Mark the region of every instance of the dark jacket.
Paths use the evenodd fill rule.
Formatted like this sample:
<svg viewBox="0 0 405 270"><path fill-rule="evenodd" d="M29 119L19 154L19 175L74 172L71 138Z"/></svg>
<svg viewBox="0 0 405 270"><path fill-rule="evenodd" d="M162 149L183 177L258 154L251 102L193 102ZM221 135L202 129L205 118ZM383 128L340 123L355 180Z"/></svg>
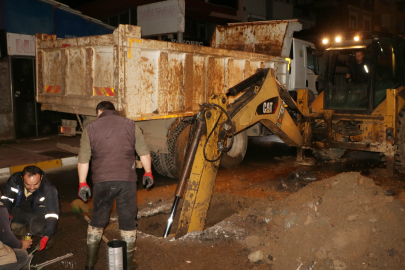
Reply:
<svg viewBox="0 0 405 270"><path fill-rule="evenodd" d="M365 60L362 60L364 61L360 64L359 64L356 62L351 65L350 65L349 69L350 79L349 77L350 82L355 83L368 83L368 76L370 68L369 61Z"/></svg>
<svg viewBox="0 0 405 270"><path fill-rule="evenodd" d="M50 183L45 174L44 173L40 186L37 191L33 193L32 203L31 206L34 213L45 215L45 223L43 231L43 236L51 237L54 234L58 219L60 214L58 198L58 193L55 187ZM19 207L24 190L24 185L21 171L16 173L15 173L8 179L7 184L1 197L1 201L10 213L12 208L17 208Z"/></svg>
<svg viewBox="0 0 405 270"><path fill-rule="evenodd" d="M13 233L10 226L9 214L6 207L0 202L0 241L4 244L14 249L18 248L21 249L22 247L22 242L19 240L17 238Z"/></svg>
<svg viewBox="0 0 405 270"><path fill-rule="evenodd" d="M92 164L92 178L94 183L109 181L137 181L135 169L135 122L129 119L119 116L118 111L105 111L100 115L98 119L87 126L87 130L91 146Z"/></svg>

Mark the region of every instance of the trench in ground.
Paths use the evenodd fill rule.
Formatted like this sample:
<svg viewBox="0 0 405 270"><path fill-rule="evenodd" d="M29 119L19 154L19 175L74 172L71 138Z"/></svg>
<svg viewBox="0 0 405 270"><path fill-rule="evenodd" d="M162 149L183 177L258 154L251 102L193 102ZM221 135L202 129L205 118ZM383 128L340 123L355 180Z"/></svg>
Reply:
<svg viewBox="0 0 405 270"><path fill-rule="evenodd" d="M245 198L226 195L214 195L207 213L207 217L204 230L205 229L209 228L238 212L250 206L254 201ZM142 232L148 234L159 237L163 236L170 214L166 213L161 213L148 217L143 217L138 220L138 226L137 230ZM181 207L184 201L180 201L173 222L169 235L173 235L176 234L177 229L181 212Z"/></svg>

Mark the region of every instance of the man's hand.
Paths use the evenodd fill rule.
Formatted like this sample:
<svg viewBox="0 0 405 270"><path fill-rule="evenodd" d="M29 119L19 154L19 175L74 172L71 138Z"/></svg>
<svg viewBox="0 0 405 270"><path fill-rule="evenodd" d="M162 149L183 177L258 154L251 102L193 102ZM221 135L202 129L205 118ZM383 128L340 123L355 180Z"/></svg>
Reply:
<svg viewBox="0 0 405 270"><path fill-rule="evenodd" d="M31 239L29 240L21 240L22 244L22 249L26 250L31 247L32 243L33 240Z"/></svg>
<svg viewBox="0 0 405 270"><path fill-rule="evenodd" d="M45 236L43 237L42 238L40 242L38 251L41 251L45 249L48 241L49 239L49 238Z"/></svg>
<svg viewBox="0 0 405 270"><path fill-rule="evenodd" d="M87 184L86 182L84 183L79 183L79 188L78 195L83 201L87 201L87 196L91 197L91 192L90 188Z"/></svg>
<svg viewBox="0 0 405 270"><path fill-rule="evenodd" d="M153 172L145 172L145 174L143 176L143 185L148 189L152 187L154 183L154 179L152 173Z"/></svg>

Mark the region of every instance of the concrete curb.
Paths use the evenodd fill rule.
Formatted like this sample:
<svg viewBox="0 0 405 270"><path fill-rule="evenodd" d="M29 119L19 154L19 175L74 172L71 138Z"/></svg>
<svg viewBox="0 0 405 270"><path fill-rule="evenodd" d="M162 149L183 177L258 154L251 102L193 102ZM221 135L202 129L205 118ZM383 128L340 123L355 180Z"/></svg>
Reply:
<svg viewBox="0 0 405 270"><path fill-rule="evenodd" d="M35 163L20 165L3 168L0 168L0 178L6 178L10 177L13 173L21 171L27 166L32 165L38 166L40 168L45 171L47 170L56 168L61 167L74 165L78 163L78 156L73 156L75 157L71 157L46 161L43 161Z"/></svg>

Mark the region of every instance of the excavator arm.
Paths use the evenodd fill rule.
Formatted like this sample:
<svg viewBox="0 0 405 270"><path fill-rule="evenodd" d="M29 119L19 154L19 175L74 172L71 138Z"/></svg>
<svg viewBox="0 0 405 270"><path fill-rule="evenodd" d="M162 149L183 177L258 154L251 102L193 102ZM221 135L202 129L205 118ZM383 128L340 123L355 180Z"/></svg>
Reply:
<svg viewBox="0 0 405 270"><path fill-rule="evenodd" d="M228 90L227 94L212 95L208 104L201 105L201 110L194 118L194 123L192 127L190 142L176 192L175 199L165 232L164 237L169 234L179 199L183 196L185 188L184 202L176 235L176 239L192 231L200 231L204 229L209 206L222 153L230 149L234 135L259 122L260 122L290 146L300 147L305 143L298 126L287 111L287 106L303 118L304 117L285 89L277 82L274 71L270 69L260 69L257 73ZM229 96L239 96L232 104L227 105ZM231 140L230 145L226 140Z"/></svg>

